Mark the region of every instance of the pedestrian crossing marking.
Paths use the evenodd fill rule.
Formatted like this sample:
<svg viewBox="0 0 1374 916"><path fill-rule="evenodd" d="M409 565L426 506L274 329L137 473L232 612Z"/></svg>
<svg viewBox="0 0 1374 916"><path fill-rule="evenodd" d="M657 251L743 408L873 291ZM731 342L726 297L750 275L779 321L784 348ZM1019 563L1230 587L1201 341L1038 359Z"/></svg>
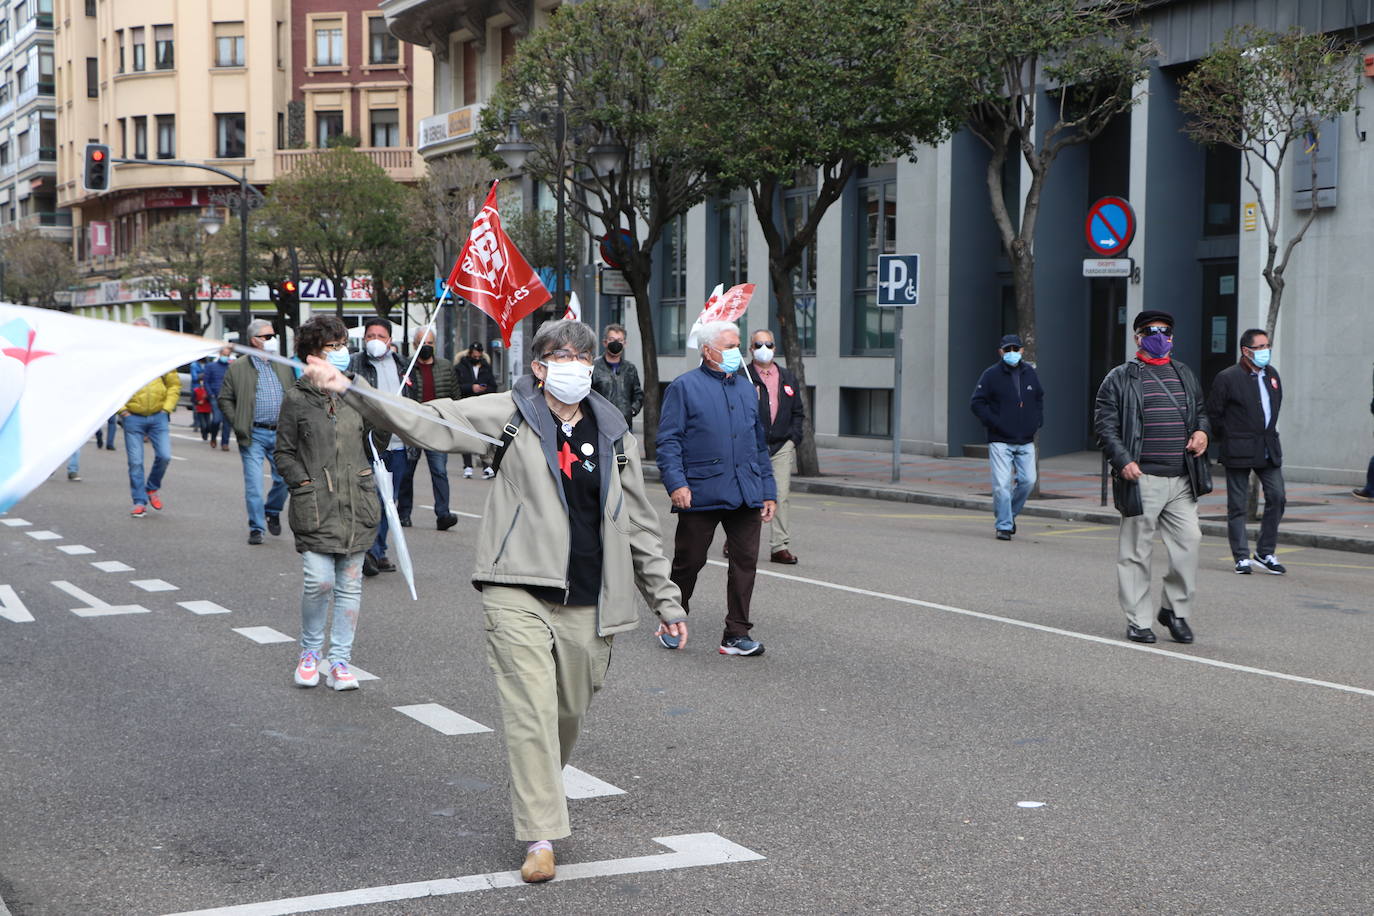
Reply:
<svg viewBox="0 0 1374 916"><path fill-rule="evenodd" d="M70 609L71 613L82 617L105 616L139 613L149 613L148 609L138 605L113 606L99 599L67 581L63 580L57 580L49 583L69 595L85 603L84 607Z"/></svg>
<svg viewBox="0 0 1374 916"><path fill-rule="evenodd" d="M10 527L23 527L30 526L32 523L21 518L4 518L0 520L0 524Z"/></svg>
<svg viewBox="0 0 1374 916"><path fill-rule="evenodd" d="M473 734L493 731L492 730L437 703L427 703L392 707L397 711L446 735Z"/></svg>
<svg viewBox="0 0 1374 916"><path fill-rule="evenodd" d="M94 561L90 564L95 568L104 572L120 572L133 571L134 567L129 566L119 561Z"/></svg>
<svg viewBox="0 0 1374 916"><path fill-rule="evenodd" d="M293 638L270 627L264 626L233 628L233 631L260 644L266 644L288 642L295 642Z"/></svg>
<svg viewBox="0 0 1374 916"><path fill-rule="evenodd" d="M130 584L148 592L158 592L179 590L179 587L166 582L160 579L148 579L146 580L131 580Z"/></svg>
<svg viewBox="0 0 1374 916"><path fill-rule="evenodd" d="M565 795L568 799L580 799L625 794L625 790L616 787L570 765L566 765L563 770L563 776Z"/></svg>
<svg viewBox="0 0 1374 916"><path fill-rule="evenodd" d="M349 667L358 681L363 681L380 680L379 677L360 668L350 662Z"/></svg>
<svg viewBox="0 0 1374 916"><path fill-rule="evenodd" d="M58 545L57 549L62 552L69 555L87 555L96 553L95 550L84 545L72 545Z"/></svg>
<svg viewBox="0 0 1374 916"><path fill-rule="evenodd" d="M39 541L58 540L62 539L61 534L46 530L35 530L24 533L34 539Z"/></svg>
<svg viewBox="0 0 1374 916"><path fill-rule="evenodd" d="M230 610L210 601L204 600L178 602L179 606L197 615L217 614L230 613Z"/></svg>

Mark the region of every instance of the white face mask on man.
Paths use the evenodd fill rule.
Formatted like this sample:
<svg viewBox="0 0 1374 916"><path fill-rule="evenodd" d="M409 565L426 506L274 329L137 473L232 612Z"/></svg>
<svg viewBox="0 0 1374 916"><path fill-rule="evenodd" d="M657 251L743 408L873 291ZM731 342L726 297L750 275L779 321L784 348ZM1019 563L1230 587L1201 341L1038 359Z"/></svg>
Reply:
<svg viewBox="0 0 1374 916"><path fill-rule="evenodd" d="M558 401L570 405L579 403L590 393L592 368L577 361L567 362L542 362L546 370L544 381L545 389Z"/></svg>
<svg viewBox="0 0 1374 916"><path fill-rule="evenodd" d="M389 346L387 342L380 339L375 338L365 341L365 348L367 355L373 359L380 359L389 352Z"/></svg>
<svg viewBox="0 0 1374 916"><path fill-rule="evenodd" d="M775 350L771 344L763 346L756 346L753 351L753 358L758 362L766 364L771 362L774 358Z"/></svg>

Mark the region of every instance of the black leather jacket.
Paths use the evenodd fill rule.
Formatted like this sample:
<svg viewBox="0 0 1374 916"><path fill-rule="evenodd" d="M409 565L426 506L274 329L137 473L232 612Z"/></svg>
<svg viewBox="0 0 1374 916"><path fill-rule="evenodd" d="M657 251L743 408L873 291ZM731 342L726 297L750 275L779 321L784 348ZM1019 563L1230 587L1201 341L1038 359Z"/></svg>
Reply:
<svg viewBox="0 0 1374 916"><path fill-rule="evenodd" d="M1141 374L1145 364L1136 357L1110 371L1099 388L1096 398L1094 425L1099 444L1114 470L1119 471L1128 464L1138 461L1143 441L1143 400ZM1211 437L1211 424L1203 409L1202 392L1193 372L1179 361L1173 360L1170 365L1176 370L1184 389L1184 408L1188 416L1187 426L1189 434L1199 430Z"/></svg>

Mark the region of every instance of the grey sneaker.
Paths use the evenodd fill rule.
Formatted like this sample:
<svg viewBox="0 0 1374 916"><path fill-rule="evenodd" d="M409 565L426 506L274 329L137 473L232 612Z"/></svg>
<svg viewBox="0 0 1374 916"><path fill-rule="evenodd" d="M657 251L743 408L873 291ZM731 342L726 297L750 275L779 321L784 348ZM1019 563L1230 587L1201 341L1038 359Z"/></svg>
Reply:
<svg viewBox="0 0 1374 916"><path fill-rule="evenodd" d="M1255 554L1253 559L1255 563L1270 573L1280 575L1286 574L1286 569L1277 559L1275 555L1271 554L1264 557Z"/></svg>
<svg viewBox="0 0 1374 916"><path fill-rule="evenodd" d="M765 651L762 643L751 639L746 636L730 636L723 641L719 648L719 653L723 655L750 656L762 655Z"/></svg>
<svg viewBox="0 0 1374 916"><path fill-rule="evenodd" d="M1252 573L1251 562L1248 558L1243 557L1235 561L1235 570L1236 574L1241 574L1248 575Z"/></svg>

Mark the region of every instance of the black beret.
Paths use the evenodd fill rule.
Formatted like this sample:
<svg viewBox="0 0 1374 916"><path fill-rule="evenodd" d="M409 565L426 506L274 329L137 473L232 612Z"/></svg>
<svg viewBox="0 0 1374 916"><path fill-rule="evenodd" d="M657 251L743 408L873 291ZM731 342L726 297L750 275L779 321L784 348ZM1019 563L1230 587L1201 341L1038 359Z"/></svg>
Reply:
<svg viewBox="0 0 1374 916"><path fill-rule="evenodd" d="M1171 328L1175 325L1173 314L1160 310L1145 310L1135 317L1133 324L1133 330L1138 330L1147 325L1154 323L1167 323Z"/></svg>

